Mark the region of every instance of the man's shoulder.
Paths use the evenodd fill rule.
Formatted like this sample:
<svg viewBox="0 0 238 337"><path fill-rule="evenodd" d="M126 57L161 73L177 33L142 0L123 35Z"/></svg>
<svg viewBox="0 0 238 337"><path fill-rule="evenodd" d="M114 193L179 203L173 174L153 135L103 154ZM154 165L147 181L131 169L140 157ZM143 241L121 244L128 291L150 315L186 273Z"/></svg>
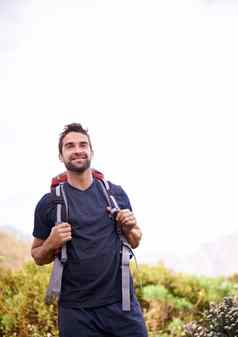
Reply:
<svg viewBox="0 0 238 337"><path fill-rule="evenodd" d="M36 209L43 209L47 208L51 205L54 204L54 198L55 200L54 194L53 192L49 192L45 194L41 197L36 206Z"/></svg>
<svg viewBox="0 0 238 337"><path fill-rule="evenodd" d="M34 222L33 237L45 240L49 235L51 229L55 222L56 216L56 209L55 202L53 202L52 193L47 193L41 197L36 206L34 214Z"/></svg>

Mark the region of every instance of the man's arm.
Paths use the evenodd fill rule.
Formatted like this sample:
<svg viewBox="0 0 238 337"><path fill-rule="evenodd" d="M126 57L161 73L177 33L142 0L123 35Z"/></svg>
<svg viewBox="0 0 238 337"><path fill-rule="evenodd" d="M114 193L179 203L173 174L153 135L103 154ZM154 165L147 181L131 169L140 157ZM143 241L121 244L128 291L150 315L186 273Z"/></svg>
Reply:
<svg viewBox="0 0 238 337"><path fill-rule="evenodd" d="M71 240L71 225L67 223L62 223L55 226L53 227L49 236L46 240L38 239L39 238L34 238L32 245L31 252L31 254L37 265L43 265L51 263L54 259L59 250L64 244L66 242Z"/></svg>
<svg viewBox="0 0 238 337"><path fill-rule="evenodd" d="M122 209L117 213L116 220L119 225L121 225L121 228L123 233L127 239L129 243L133 249L138 247L141 239L142 237L142 233L137 223L137 221L133 213L133 212L128 209Z"/></svg>
<svg viewBox="0 0 238 337"><path fill-rule="evenodd" d="M50 247L47 241L48 240L43 240L35 238L34 239L32 244L31 253L31 254L34 260L37 265L43 265L51 263L54 259L56 254L56 250L54 250L51 248Z"/></svg>

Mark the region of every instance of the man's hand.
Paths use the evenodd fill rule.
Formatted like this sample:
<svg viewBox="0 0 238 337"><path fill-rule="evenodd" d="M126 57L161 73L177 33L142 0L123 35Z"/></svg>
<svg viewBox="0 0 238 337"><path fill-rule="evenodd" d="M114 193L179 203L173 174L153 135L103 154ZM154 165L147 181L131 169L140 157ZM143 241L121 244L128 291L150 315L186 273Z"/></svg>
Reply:
<svg viewBox="0 0 238 337"><path fill-rule="evenodd" d="M121 209L123 210L119 210L117 214L115 219L120 226L124 234L128 234L135 226L136 228L137 223L136 219L133 213L133 212L128 209Z"/></svg>
<svg viewBox="0 0 238 337"><path fill-rule="evenodd" d="M71 225L67 223L60 223L62 224L58 224L52 228L51 232L47 240L48 242L49 247L52 249L57 249L62 247L66 242L72 240Z"/></svg>
<svg viewBox="0 0 238 337"><path fill-rule="evenodd" d="M36 264L41 265L47 264L53 261L60 248L68 241L72 239L71 229L71 225L67 223L62 223L53 227L50 234L46 240L39 239L35 238L34 239L33 244L32 242L31 254L34 259L36 263Z"/></svg>
<svg viewBox="0 0 238 337"><path fill-rule="evenodd" d="M133 212L128 209L122 209L117 211L115 219L117 223L121 228L122 232L125 236L133 249L137 247L138 247L139 243L141 239L142 235L141 231L137 223L137 221L133 213ZM107 206L107 209L109 213L113 213L111 208Z"/></svg>

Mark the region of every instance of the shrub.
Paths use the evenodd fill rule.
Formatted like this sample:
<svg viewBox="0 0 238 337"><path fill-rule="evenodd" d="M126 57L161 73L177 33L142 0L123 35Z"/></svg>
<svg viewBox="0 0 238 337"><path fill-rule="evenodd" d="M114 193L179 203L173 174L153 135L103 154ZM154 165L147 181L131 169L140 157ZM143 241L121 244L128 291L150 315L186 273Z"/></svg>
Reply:
<svg viewBox="0 0 238 337"><path fill-rule="evenodd" d="M37 267L32 263L28 263L20 271L12 272L9 271L1 273L0 283L2 291L0 293L0 337L10 337L14 336L23 337L51 337L58 335L56 327L56 309L55 305L46 306L44 303L44 297L49 275L49 267Z"/></svg>
<svg viewBox="0 0 238 337"><path fill-rule="evenodd" d="M211 304L209 308L203 315L202 319L197 322L193 322L186 325L185 330L185 336L188 337L238 337L238 302L237 298L226 297L228 298L224 298L223 302L218 304Z"/></svg>
<svg viewBox="0 0 238 337"><path fill-rule="evenodd" d="M230 317L229 324L235 332L234 319L238 321L237 312L237 305L235 300L229 300L226 305L230 308L228 318L222 316L225 309L219 309L219 315L215 316L219 307L209 306L209 301L213 301L215 306L217 302L222 302L225 296L233 296L237 290L237 284L222 278L200 278L172 272L161 265L156 266L140 266L138 271L133 268L134 282L137 295L141 304L150 337L183 337L183 325L193 321L186 329L187 337L224 337L220 335L199 335L200 332L207 333L210 324L209 317L203 315L204 310L216 310L208 312L214 322L214 329L224 325ZM47 306L43 304L51 266L38 267L33 262L29 262L20 270L14 272L4 269L0 269L0 337L57 337L57 309L56 304ZM235 335L224 335L225 336L235 337Z"/></svg>

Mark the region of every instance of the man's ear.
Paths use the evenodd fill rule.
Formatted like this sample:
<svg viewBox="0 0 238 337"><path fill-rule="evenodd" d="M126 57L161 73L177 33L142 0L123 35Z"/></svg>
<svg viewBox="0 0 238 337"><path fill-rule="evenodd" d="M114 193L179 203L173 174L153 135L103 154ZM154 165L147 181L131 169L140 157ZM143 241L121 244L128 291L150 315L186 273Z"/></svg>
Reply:
<svg viewBox="0 0 238 337"><path fill-rule="evenodd" d="M61 153L60 155L60 152L58 156L60 161L63 162L63 159Z"/></svg>

